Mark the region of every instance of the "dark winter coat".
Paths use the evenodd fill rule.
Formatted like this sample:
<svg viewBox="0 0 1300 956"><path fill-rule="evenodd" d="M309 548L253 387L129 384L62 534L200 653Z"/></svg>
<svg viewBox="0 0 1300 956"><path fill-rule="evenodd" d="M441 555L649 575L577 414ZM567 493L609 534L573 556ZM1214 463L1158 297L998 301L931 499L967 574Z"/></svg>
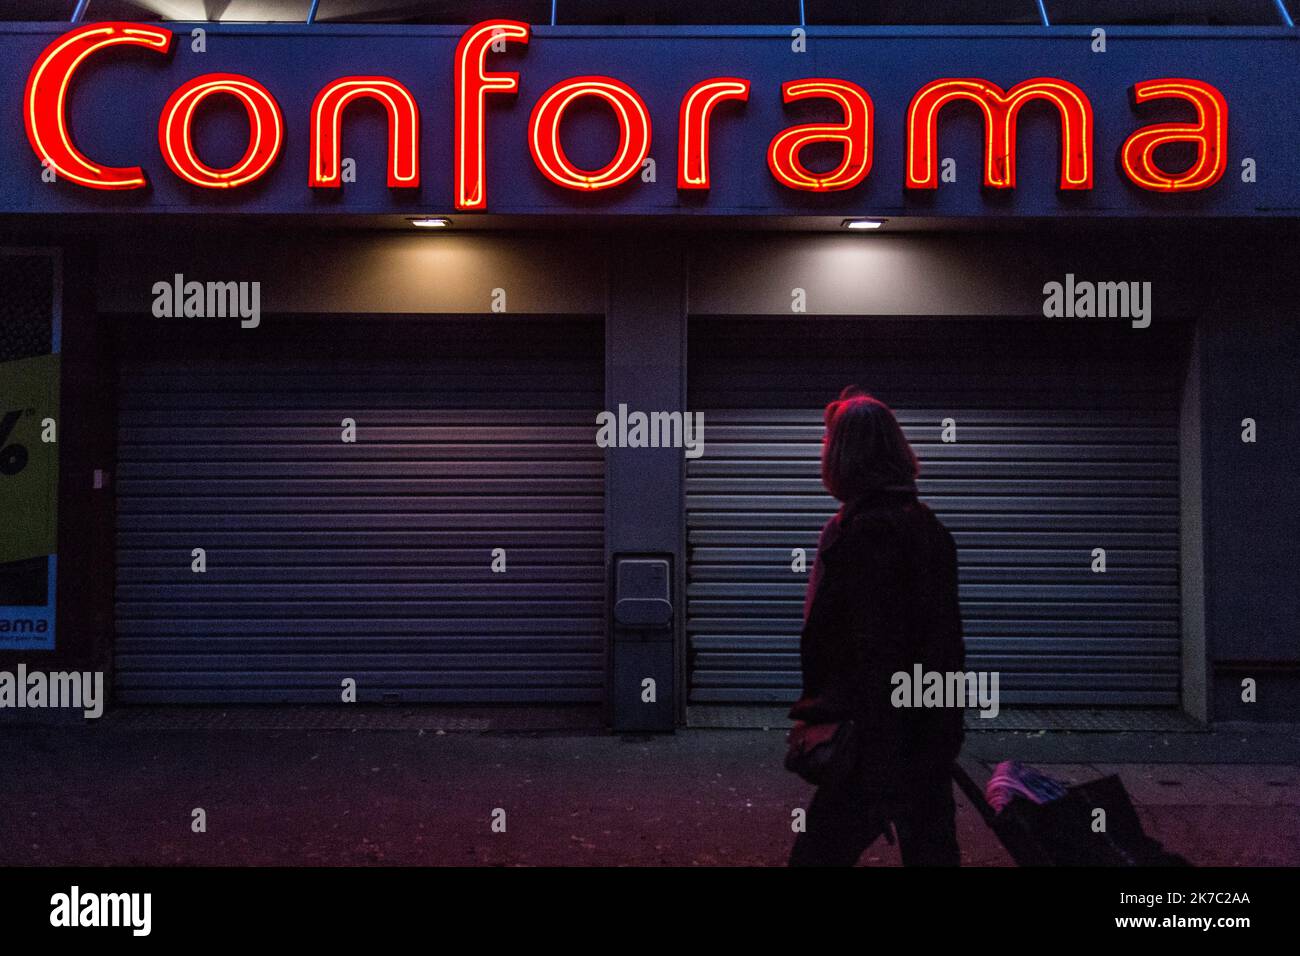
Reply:
<svg viewBox="0 0 1300 956"><path fill-rule="evenodd" d="M860 781L885 797L906 795L910 782L944 778L963 741L961 708L902 708L891 705L892 675L903 671L911 677L918 663L923 673L964 671L964 646L958 596L956 548L952 536L911 488L880 490L843 508L824 526L809 586L801 642L803 696L790 715L813 723L852 716L860 727Z"/></svg>

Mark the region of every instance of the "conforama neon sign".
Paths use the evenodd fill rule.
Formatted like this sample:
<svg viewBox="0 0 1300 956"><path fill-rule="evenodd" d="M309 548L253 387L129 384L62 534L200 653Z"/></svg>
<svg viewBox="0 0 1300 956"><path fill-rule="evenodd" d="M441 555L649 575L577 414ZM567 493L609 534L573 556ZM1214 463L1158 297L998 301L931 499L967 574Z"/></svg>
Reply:
<svg viewBox="0 0 1300 956"><path fill-rule="evenodd" d="M938 119L947 103L972 102L984 117L984 186L994 191L1016 188L1016 125L1020 110L1036 100L1054 106L1061 128L1060 190L1090 190L1094 181L1094 123L1091 102L1080 87L1055 77L1033 77L1006 89L982 78L937 78L916 92L906 112L906 189L922 191L938 188ZM158 119L158 141L165 164L180 179L203 189L237 189L262 177L275 163L284 144L285 126L276 97L254 78L234 73L208 73L189 80L172 93ZM610 76L582 75L556 83L538 98L529 116L527 146L538 171L559 188L595 193L622 185L635 178L651 149L652 119L643 99L634 88ZM77 70L90 58L124 46L169 55L173 32L154 25L107 21L74 29L49 45L33 65L24 92L26 136L39 159L62 179L96 190L138 190L149 182L141 166L108 167L83 154L71 140L67 117L67 94ZM1223 176L1227 159L1227 103L1218 89L1202 81L1184 78L1158 78L1137 83L1131 90L1134 107L1156 100L1178 100L1193 107L1195 122L1147 125L1134 131L1122 145L1118 161L1122 172L1136 187L1164 194L1206 190ZM794 191L825 192L851 189L865 180L872 168L875 107L866 89L845 79L812 76L782 83L784 103L821 99L836 105L841 121L793 126L776 133L767 149L767 166L776 181ZM520 74L489 69L490 54L530 42L528 24L496 19L471 27L459 38L454 57L453 176L456 209L487 210L487 115L492 98L517 95ZM365 98L382 104L388 121L387 185L396 190L420 186L420 110L415 98L399 81L385 76L347 76L325 84L311 107L308 186L318 189L340 189L343 118L350 105ZM751 82L725 75L699 80L683 94L677 116L677 187L684 191L707 191L711 188L710 137L716 113L741 109L751 96ZM250 130L244 156L230 168L212 168L197 155L190 137L196 113L204 102L215 97L234 98L246 112ZM568 111L579 101L597 101L615 117L619 137L611 159L597 170L580 167L565 154L560 135ZM1157 164L1155 150L1170 143L1191 144L1197 157L1186 170L1171 172ZM825 142L839 146L840 164L828 171L810 170L800 158L808 147Z"/></svg>

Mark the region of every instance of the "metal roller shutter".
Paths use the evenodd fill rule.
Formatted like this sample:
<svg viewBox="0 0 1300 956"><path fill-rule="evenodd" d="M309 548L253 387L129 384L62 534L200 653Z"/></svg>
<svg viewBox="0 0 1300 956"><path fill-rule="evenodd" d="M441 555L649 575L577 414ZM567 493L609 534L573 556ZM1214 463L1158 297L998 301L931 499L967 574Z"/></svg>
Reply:
<svg viewBox="0 0 1300 956"><path fill-rule="evenodd" d="M134 354L166 351L155 343L124 345L119 385L116 689L125 702L338 702L343 678L356 679L359 699L458 703L599 702L604 685L603 454L592 438L603 391L599 321L525 321L348 323L271 320L257 347L235 348L243 332L188 355L139 361ZM191 549L206 548L207 573L191 572ZM343 418L357 421L356 444L341 441ZM506 549L506 573L489 569L495 548Z"/></svg>
<svg viewBox="0 0 1300 956"><path fill-rule="evenodd" d="M806 574L792 572L792 549L804 547L811 568L819 527L837 507L818 480L823 407L845 384L857 383L892 405L922 462L920 493L957 539L969 668L999 671L1003 704L1177 705L1180 673L1178 418L1187 336L1179 325L1133 330L1126 323L947 321L703 319L691 323L688 407L704 413L706 453L687 463L689 698L694 703L787 702L798 696L798 642ZM940 442L941 421L955 419L957 442ZM1092 572L1092 550L1106 549L1107 571Z"/></svg>

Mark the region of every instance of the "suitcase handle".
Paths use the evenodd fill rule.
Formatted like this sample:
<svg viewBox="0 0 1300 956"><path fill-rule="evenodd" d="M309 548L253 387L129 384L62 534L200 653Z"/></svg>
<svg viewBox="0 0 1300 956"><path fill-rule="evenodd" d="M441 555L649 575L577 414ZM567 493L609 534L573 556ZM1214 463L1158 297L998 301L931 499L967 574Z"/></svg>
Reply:
<svg viewBox="0 0 1300 956"><path fill-rule="evenodd" d="M953 762L952 767L952 776L959 787L980 814L986 823L991 826L997 817L996 813L986 800L983 793L959 762Z"/></svg>

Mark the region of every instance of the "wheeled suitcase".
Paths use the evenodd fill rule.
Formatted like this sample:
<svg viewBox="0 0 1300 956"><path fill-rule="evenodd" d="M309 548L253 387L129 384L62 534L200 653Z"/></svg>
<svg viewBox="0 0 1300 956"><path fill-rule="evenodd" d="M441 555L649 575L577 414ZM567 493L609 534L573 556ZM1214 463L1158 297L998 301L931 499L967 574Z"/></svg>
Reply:
<svg viewBox="0 0 1300 956"><path fill-rule="evenodd" d="M1019 866L1190 866L1182 856L1165 851L1160 843L1146 835L1121 779L1114 775L1063 789L1063 794L1040 804L1018 795L996 811L980 788L959 763L953 763L953 779Z"/></svg>

